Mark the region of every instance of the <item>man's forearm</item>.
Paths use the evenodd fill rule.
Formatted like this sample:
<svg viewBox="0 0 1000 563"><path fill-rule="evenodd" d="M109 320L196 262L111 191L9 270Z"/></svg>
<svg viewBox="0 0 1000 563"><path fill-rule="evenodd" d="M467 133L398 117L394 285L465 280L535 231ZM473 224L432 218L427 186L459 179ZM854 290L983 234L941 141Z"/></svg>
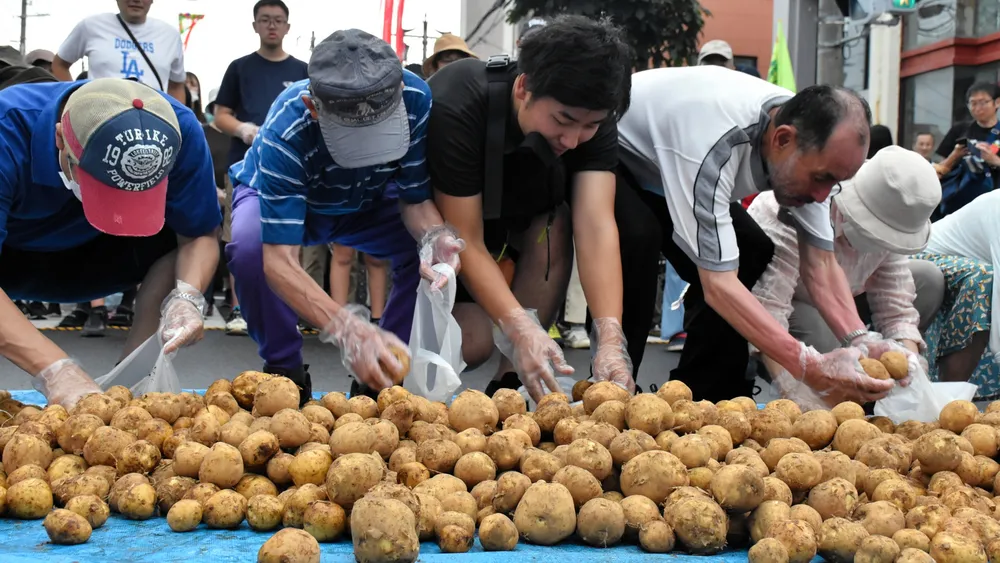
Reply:
<svg viewBox="0 0 1000 563"><path fill-rule="evenodd" d="M52 73L59 81L72 81L72 76L70 73L70 64L56 57L52 65Z"/></svg>
<svg viewBox="0 0 1000 563"><path fill-rule="evenodd" d="M475 300L495 323L520 306L507 284L503 274L497 263L483 244L480 242L476 244L471 244L461 253L463 265L460 276L463 283Z"/></svg>
<svg viewBox="0 0 1000 563"><path fill-rule="evenodd" d="M341 308L313 279L300 265L298 247L281 245L263 244L263 266L266 280L271 289L290 307L301 317L316 327L326 328Z"/></svg>
<svg viewBox="0 0 1000 563"><path fill-rule="evenodd" d="M233 137L237 137L236 131L242 123L231 113L227 111L218 111L217 109L214 122L221 132Z"/></svg>
<svg viewBox="0 0 1000 563"><path fill-rule="evenodd" d="M834 252L811 251L820 255L802 261L802 279L813 303L836 338L841 341L849 333L866 328L859 316L853 296L843 270L836 261Z"/></svg>
<svg viewBox="0 0 1000 563"><path fill-rule="evenodd" d="M195 238L178 237L179 244L176 267L176 279L186 282L203 292L207 291L216 270L219 259L219 250L217 234L215 231L209 234Z"/></svg>
<svg viewBox="0 0 1000 563"><path fill-rule="evenodd" d="M6 294L0 289L0 353L13 363L26 372L34 376L56 361L69 356L53 342L40 333L22 313Z"/></svg>
<svg viewBox="0 0 1000 563"><path fill-rule="evenodd" d="M444 220L441 215L438 209L432 200L427 200L420 203L412 204L399 199L400 211L402 220L407 229L416 242L420 242L424 235L431 227L444 224Z"/></svg>
<svg viewBox="0 0 1000 563"><path fill-rule="evenodd" d="M574 216L574 232L575 246L578 254L577 264L580 280L592 317L597 318L613 317L621 321L622 313L622 272L618 229L612 214L610 220L595 220Z"/></svg>
<svg viewBox="0 0 1000 563"><path fill-rule="evenodd" d="M187 97L185 89L185 84L182 82L177 82L169 81L167 89L167 93L183 104L186 104L187 100L186 99Z"/></svg>
<svg viewBox="0 0 1000 563"><path fill-rule="evenodd" d="M802 376L802 369L799 362L801 346L767 311L752 294L739 280L735 271L719 272L699 270L706 302L714 310L731 326L759 350L776 361L795 376Z"/></svg>

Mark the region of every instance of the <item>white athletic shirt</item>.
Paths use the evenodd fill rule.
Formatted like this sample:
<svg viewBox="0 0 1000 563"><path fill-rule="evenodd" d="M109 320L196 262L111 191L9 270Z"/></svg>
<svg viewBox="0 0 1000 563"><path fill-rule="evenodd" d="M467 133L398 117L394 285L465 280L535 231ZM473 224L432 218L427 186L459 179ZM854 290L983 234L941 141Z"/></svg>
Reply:
<svg viewBox="0 0 1000 563"><path fill-rule="evenodd" d="M60 47L57 55L71 65L86 55L88 59L88 78L134 78L154 88L160 89L157 79L114 13L104 13L88 17L78 23ZM148 19L142 24L127 24L154 65L161 80L164 92L168 87L168 81L184 83L186 78L184 68L182 39L177 28L159 20Z"/></svg>
<svg viewBox="0 0 1000 563"><path fill-rule="evenodd" d="M995 271L1000 261L1000 191L991 191L979 196L955 212L933 223L929 242L925 250L929 253L964 257L974 259L992 265ZM989 341L989 347L995 362L1000 363L1000 285L994 279L992 293L991 327Z"/></svg>
<svg viewBox="0 0 1000 563"><path fill-rule="evenodd" d="M665 196L674 229L673 240L701 268L716 271L729 271L739 268L739 252L730 214L730 204L755 193L771 189L759 150L760 140L770 121L768 111L792 98L792 92L744 73L715 66L652 69L632 74L631 106L618 124L621 162L645 189ZM782 220L795 226L801 236L812 245L829 251L833 251L833 238L828 199L826 203L816 203L781 211Z"/></svg>

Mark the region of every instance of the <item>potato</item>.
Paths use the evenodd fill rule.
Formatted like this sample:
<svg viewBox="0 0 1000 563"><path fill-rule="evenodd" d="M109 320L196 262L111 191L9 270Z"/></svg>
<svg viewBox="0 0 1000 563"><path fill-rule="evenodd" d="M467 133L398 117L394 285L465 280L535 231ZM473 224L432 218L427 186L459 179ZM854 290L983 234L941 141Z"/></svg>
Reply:
<svg viewBox="0 0 1000 563"><path fill-rule="evenodd" d="M110 509L115 512L119 512L118 504L120 500L128 490L134 486L141 484L150 484L149 480L146 476L136 473L131 473L123 476L116 480L109 490L108 497L108 501Z"/></svg>
<svg viewBox="0 0 1000 563"><path fill-rule="evenodd" d="M544 480L548 482L552 481L555 474L564 465L560 459L551 454L538 449L528 449L524 453L521 460L520 467L521 472L525 475L533 482Z"/></svg>
<svg viewBox="0 0 1000 563"><path fill-rule="evenodd" d="M294 456L283 452L279 452L268 461L266 467L267 476L275 485L282 486L292 484L292 479L289 471L290 463L294 460Z"/></svg>
<svg viewBox="0 0 1000 563"><path fill-rule="evenodd" d="M868 422L879 428L879 430L886 434L893 434L895 431L895 425L890 418L882 416L873 416L868 418Z"/></svg>
<svg viewBox="0 0 1000 563"><path fill-rule="evenodd" d="M686 498L668 506L664 512L665 519L674 531L677 539L689 552L699 555L709 555L721 551L725 546L728 527L728 520L724 511L715 501L705 498Z"/></svg>
<svg viewBox="0 0 1000 563"><path fill-rule="evenodd" d="M779 540L775 538L765 538L751 547L748 552L748 561L751 563L788 563L789 559L788 552L783 543Z"/></svg>
<svg viewBox="0 0 1000 563"><path fill-rule="evenodd" d="M554 545L571 535L576 528L577 520L572 496L567 488L557 483L539 482L531 485L522 497L516 508L513 521L523 539L528 542L540 545ZM593 390L599 383L588 390Z"/></svg>
<svg viewBox="0 0 1000 563"><path fill-rule="evenodd" d="M281 448L295 448L307 442L310 436L311 427L307 418L296 410L287 408L279 411L271 417L271 421L269 429L272 434L277 437Z"/></svg>
<svg viewBox="0 0 1000 563"><path fill-rule="evenodd" d="M646 433L636 430L629 430L620 434L613 439L609 447L614 464L619 467L641 453L652 450L658 449L657 445L654 439Z"/></svg>
<svg viewBox="0 0 1000 563"><path fill-rule="evenodd" d="M889 376L897 380L906 378L909 374L909 369L906 357L902 352L893 351L889 351L882 354L878 360L882 365Z"/></svg>
<svg viewBox="0 0 1000 563"><path fill-rule="evenodd" d="M678 400L692 400L693 396L689 387L683 382L675 380L669 380L662 385L656 392L657 396L666 402L671 405Z"/></svg>
<svg viewBox="0 0 1000 563"><path fill-rule="evenodd" d="M139 426L137 435L138 439L147 441L162 451L163 443L174 434L173 428L164 419L151 419L144 422Z"/></svg>
<svg viewBox="0 0 1000 563"><path fill-rule="evenodd" d="M767 533L773 523L790 519L790 510L788 505L781 501L763 501L756 509L751 512L748 522L751 541L755 543L767 537Z"/></svg>
<svg viewBox="0 0 1000 563"><path fill-rule="evenodd" d="M449 494L456 492L463 492L468 490L464 482L454 476L446 474L438 474L414 487L413 493L425 493L434 496L440 500Z"/></svg>
<svg viewBox="0 0 1000 563"><path fill-rule="evenodd" d="M537 423L531 418L525 414L514 414L503 421L503 430L518 429L523 431L528 435L531 440L531 445L536 446L540 443L541 431Z"/></svg>
<svg viewBox="0 0 1000 563"><path fill-rule="evenodd" d="M914 441L912 448L913 456L920 462L921 470L930 473L936 473L940 471L954 471L961 462L961 450L957 436L946 430L934 430L923 435Z"/></svg>
<svg viewBox="0 0 1000 563"><path fill-rule="evenodd" d="M670 453L674 455L688 468L700 467L706 465L709 459L713 459L714 445L711 441L698 434L690 434L680 437L671 444Z"/></svg>
<svg viewBox="0 0 1000 563"><path fill-rule="evenodd" d="M205 503L202 521L211 528L218 529L236 529L245 518L248 502L244 496L234 491L225 489L213 494Z"/></svg>
<svg viewBox="0 0 1000 563"><path fill-rule="evenodd" d="M297 409L299 405L299 387L290 379L286 377L275 376L262 382L257 386L253 401L253 411L260 416L273 416L282 409Z"/></svg>
<svg viewBox="0 0 1000 563"><path fill-rule="evenodd" d="M893 504L887 501L876 501L858 506L854 512L852 518L860 522L871 535L878 535L889 537L906 525L905 517L902 511Z"/></svg>
<svg viewBox="0 0 1000 563"><path fill-rule="evenodd" d="M104 395L96 393L92 393L84 396L73 408L69 415L86 414L92 414L97 416L102 420L104 424L110 424L114 413L120 408L120 404L116 400Z"/></svg>
<svg viewBox="0 0 1000 563"><path fill-rule="evenodd" d="M214 406L219 408L231 417L242 411L238 403L231 393L227 392L215 392L213 393L206 393L204 401L208 406Z"/></svg>
<svg viewBox="0 0 1000 563"><path fill-rule="evenodd" d="M806 491L820 483L823 473L822 465L812 454L790 453L782 457L776 466L775 471L777 478L784 482L794 491Z"/></svg>
<svg viewBox="0 0 1000 563"><path fill-rule="evenodd" d="M3 466L6 472L11 473L22 466L31 464L39 466L43 470L48 468L53 458L52 450L48 442L34 435L16 433L6 444L3 449L2 460Z"/></svg>
<svg viewBox="0 0 1000 563"><path fill-rule="evenodd" d="M253 407L255 397L259 384L273 377L272 375L256 371L244 371L232 381L231 388L231 393L238 403L241 408L249 410Z"/></svg>
<svg viewBox="0 0 1000 563"><path fill-rule="evenodd" d="M813 530L809 524L800 520L785 520L772 523L767 532L767 537L777 539L783 544L788 554L788 563L809 563L815 556L817 552L817 543Z"/></svg>
<svg viewBox="0 0 1000 563"><path fill-rule="evenodd" d="M624 534L625 526L625 519L623 510L620 504L601 498L596 498L589 501L581 508L577 517L577 534L583 542L596 547L607 547L617 544Z"/></svg>
<svg viewBox="0 0 1000 563"><path fill-rule="evenodd" d="M161 459L159 450L155 446L144 440L139 440L130 444L123 448L117 463L117 467L119 474L135 473L148 473L154 469L159 463Z"/></svg>
<svg viewBox="0 0 1000 563"><path fill-rule="evenodd" d="M613 462L610 452L603 446L591 440L579 439L570 444L566 456L566 464L580 467L589 471L599 480L603 480L612 474Z"/></svg>
<svg viewBox="0 0 1000 563"><path fill-rule="evenodd" d="M890 375L881 362L876 359L866 358L861 358L859 361L866 374L870 377L875 379L884 380L890 379Z"/></svg>
<svg viewBox="0 0 1000 563"><path fill-rule="evenodd" d="M124 447L138 439L133 435L125 431L109 427L100 427L95 430L84 446L83 456L89 465L107 465L115 467Z"/></svg>
<svg viewBox="0 0 1000 563"><path fill-rule="evenodd" d="M128 406L114 413L109 426L137 435L139 426L145 422L153 419L149 412L144 409L137 406Z"/></svg>
<svg viewBox="0 0 1000 563"><path fill-rule="evenodd" d="M496 428L499 418L498 406L482 392L468 389L458 395L453 401L448 413L450 426L459 432L471 428L475 428L487 435L491 434Z"/></svg>
<svg viewBox="0 0 1000 563"><path fill-rule="evenodd" d="M905 550L909 548L913 548L925 552L929 552L930 548L930 539L924 534L917 530L904 528L899 530L892 535L892 539L898 546L900 550Z"/></svg>
<svg viewBox="0 0 1000 563"><path fill-rule="evenodd" d="M48 483L40 479L30 478L12 485L6 491L6 516L26 520L43 518L53 509L53 495Z"/></svg>
<svg viewBox="0 0 1000 563"><path fill-rule="evenodd" d="M278 528L282 523L282 519L284 508L284 503L275 496L265 495L256 495L249 499L246 511L246 520L251 529L258 531L269 531Z"/></svg>
<svg viewBox="0 0 1000 563"><path fill-rule="evenodd" d="M249 436L250 432L249 426L238 422L230 421L221 427L219 434L219 440L235 447L237 447Z"/></svg>
<svg viewBox="0 0 1000 563"><path fill-rule="evenodd" d="M901 473L907 472L911 464L911 455L909 447L901 444L895 435L885 435L866 441L857 451L855 459L864 463L871 469L889 468Z"/></svg>
<svg viewBox="0 0 1000 563"><path fill-rule="evenodd" d="M766 447L772 438L787 438L791 436L792 430L792 424L789 418L782 411L775 409L765 409L757 412L750 418L751 428L751 432L750 437L762 445Z"/></svg>
<svg viewBox="0 0 1000 563"><path fill-rule="evenodd" d="M110 514L109 508L105 502L95 495L82 495L71 498L66 504L65 509L77 514L85 519L93 530L99 528L106 522Z"/></svg>
<svg viewBox="0 0 1000 563"><path fill-rule="evenodd" d="M248 473L244 475L236 486L234 490L248 500L254 496L261 495L277 496L278 492L277 488L270 480L263 476Z"/></svg>
<svg viewBox="0 0 1000 563"><path fill-rule="evenodd" d="M776 477L763 477L764 489L763 501L776 500L792 506L793 498L792 492L788 485Z"/></svg>
<svg viewBox="0 0 1000 563"><path fill-rule="evenodd" d="M337 419L350 412L350 406L347 398L345 394L340 392L330 392L323 396L321 400L321 405L331 412Z"/></svg>
<svg viewBox="0 0 1000 563"><path fill-rule="evenodd" d="M421 463L431 471L437 473L451 473L454 469L458 460L462 457L461 450L457 444L449 440L433 439L422 442L418 445L416 454L417 461ZM501 433L497 433L492 439L500 437Z"/></svg>
<svg viewBox="0 0 1000 563"><path fill-rule="evenodd" d="M257 563L320 563L320 549L318 543L314 537L303 530L291 529L285 529L279 531L263 544L258 552ZM359 557L357 561L367 561Z"/></svg>
<svg viewBox="0 0 1000 563"><path fill-rule="evenodd" d="M106 480L96 475L81 474L76 476L63 478L51 484L52 492L57 505L64 506L71 498L81 495L94 495L100 498L104 498L108 496L109 490L108 484Z"/></svg>
<svg viewBox="0 0 1000 563"><path fill-rule="evenodd" d="M496 479L496 466L492 459L486 454L481 452L473 452L462 456L453 464L454 475L463 481L469 487L473 487L480 482ZM421 444L418 448L418 455L423 447L438 441L432 440ZM422 475L417 468L413 468L418 472L418 477ZM438 473L441 469L432 469ZM420 481L429 479L429 475Z"/></svg>
<svg viewBox="0 0 1000 563"><path fill-rule="evenodd" d="M626 426L626 406L625 402L619 401L605 401L598 406L590 416L594 422L604 422L614 427L620 431L624 431Z"/></svg>
<svg viewBox="0 0 1000 563"><path fill-rule="evenodd" d="M855 555L860 548L862 541L869 535L862 525L839 517L831 517L824 522L817 540L817 550L820 556L832 563L849 563L854 561Z"/></svg>
<svg viewBox="0 0 1000 563"><path fill-rule="evenodd" d="M641 526L638 537L641 548L645 551L651 553L667 553L673 550L675 542L674 532L667 523L661 519L655 519L649 521Z"/></svg>
<svg viewBox="0 0 1000 563"><path fill-rule="evenodd" d="M837 418L829 411L815 410L801 414L794 422L792 428L792 435L804 441L813 450L822 449L831 443L838 428Z"/></svg>
<svg viewBox="0 0 1000 563"><path fill-rule="evenodd" d="M64 509L56 509L45 517L43 524L50 541L57 545L78 545L88 541L92 533L92 527L83 517L71 511Z"/></svg>
<svg viewBox="0 0 1000 563"><path fill-rule="evenodd" d="M270 432L265 430L259 430L249 434L245 440L239 444L238 449L243 460L244 465L248 467L258 467L264 465L276 454L280 451L280 444L278 438Z"/></svg>
<svg viewBox="0 0 1000 563"><path fill-rule="evenodd" d="M553 433L557 424L562 420L572 415L572 409L567 402L560 401L551 401L538 407L533 415L533 419L538 425L542 433Z"/></svg>
<svg viewBox="0 0 1000 563"><path fill-rule="evenodd" d="M309 483L319 486L325 483L327 472L330 466L333 462L333 456L327 451L319 449L304 452L296 455L289 466L289 472L296 487L304 484Z"/></svg>
<svg viewBox="0 0 1000 563"><path fill-rule="evenodd" d="M987 557L982 544L978 541L953 533L942 531L935 535L931 542L930 555L936 563L986 563Z"/></svg>
<svg viewBox="0 0 1000 563"><path fill-rule="evenodd" d="M627 496L639 494L644 495L658 503L662 503L675 487L688 485L688 478L685 466L674 456L668 452L658 451L647 451L633 458L622 467L620 478L621 492Z"/></svg>
<svg viewBox="0 0 1000 563"><path fill-rule="evenodd" d="M366 496L373 498L387 498L399 501L405 505L416 515L420 509L419 501L413 492L404 486L388 481L382 481L370 489ZM468 511L473 515L475 514L475 507L471 506ZM468 503L474 505L475 500L470 498ZM444 504L444 500L442 500L442 507ZM462 492L461 494L469 494Z"/></svg>
<svg viewBox="0 0 1000 563"><path fill-rule="evenodd" d="M388 560L413 563L417 559L419 552L419 543L415 515L402 502L385 498L363 498L356 503L352 511L350 524L355 556L359 563L375 562Z"/></svg>
<svg viewBox="0 0 1000 563"><path fill-rule="evenodd" d="M486 516L479 525L479 539L484 551L512 551L516 548L518 540L518 533L517 529L511 520L503 514L496 513Z"/></svg>
<svg viewBox="0 0 1000 563"><path fill-rule="evenodd" d="M185 442L178 446L174 454L174 471L178 476L197 478L201 465L211 449L206 446L196 442Z"/></svg>
<svg viewBox="0 0 1000 563"><path fill-rule="evenodd" d="M918 492L909 482L898 479L889 479L878 485L875 489L871 499L875 501L885 500L893 503L904 512L915 506ZM970 493L971 497L975 493Z"/></svg>
<svg viewBox="0 0 1000 563"><path fill-rule="evenodd" d="M672 429L674 421L674 417L670 405L655 395L642 393L631 397L626 404L625 418L629 428L642 431L653 436L664 430Z"/></svg>
<svg viewBox="0 0 1000 563"><path fill-rule="evenodd" d="M950 402L943 407L939 415L939 420L942 429L950 431L958 434L962 432L966 427L975 422L976 418L979 414L978 408L970 401L956 400Z"/></svg>
<svg viewBox="0 0 1000 563"><path fill-rule="evenodd" d="M901 550L899 557L896 559L895 563L935 563L933 558L928 553L928 552L912 548L906 548Z"/></svg>
<svg viewBox="0 0 1000 563"><path fill-rule="evenodd" d="M848 420L859 419L865 419L865 413L860 404L850 401L845 401L835 406L830 412L836 417L839 426Z"/></svg>
<svg viewBox="0 0 1000 563"><path fill-rule="evenodd" d="M397 482L412 489L414 487L430 478L430 472L425 466L417 462L409 462L398 468L397 475Z"/></svg>
<svg viewBox="0 0 1000 563"><path fill-rule="evenodd" d="M738 465L728 465L720 468L712 477L710 485L712 494L720 505L725 509L732 512L745 512L753 510L763 501L764 489L763 479L749 467Z"/></svg>
<svg viewBox="0 0 1000 563"><path fill-rule="evenodd" d="M232 488L237 485L244 472L243 460L238 449L222 442L214 444L202 461L198 474L199 481L215 484L222 489Z"/></svg>
<svg viewBox="0 0 1000 563"><path fill-rule="evenodd" d="M21 481L29 479L40 479L47 482L52 483L49 479L46 470L35 464L27 464L20 467L12 472L7 478L7 485L11 486Z"/></svg>
<svg viewBox="0 0 1000 563"><path fill-rule="evenodd" d="M850 516L858 502L858 494L854 486L844 479L840 478L835 478L819 484L809 492L807 504L816 510L824 520L834 517L846 518Z"/></svg>
<svg viewBox="0 0 1000 563"><path fill-rule="evenodd" d="M201 503L195 500L187 499L189 500L181 500L172 505L166 515L167 525L175 532L187 532L196 529L202 520L204 511Z"/></svg>
<svg viewBox="0 0 1000 563"><path fill-rule="evenodd" d="M161 514L166 514L173 505L184 497L190 489L196 485L196 480L186 477L174 476L163 480L154 486L157 496L159 509Z"/></svg>
<svg viewBox="0 0 1000 563"><path fill-rule="evenodd" d="M277 498L283 502L284 507L282 517L282 523L284 527L291 527L300 528L303 526L304 514L309 503L316 500L328 500L328 495L325 490L311 484L306 484L301 487L295 488L291 488Z"/></svg>
<svg viewBox="0 0 1000 563"><path fill-rule="evenodd" d="M182 403L180 396L168 393L146 393L142 398L144 406L153 418L161 418L172 424L180 417L182 408L185 408L185 403Z"/></svg>
<svg viewBox="0 0 1000 563"><path fill-rule="evenodd" d="M326 490L330 500L347 510L371 488L383 479L385 469L384 464L375 456L358 453L351 453L338 458L331 464L326 477Z"/></svg>
<svg viewBox="0 0 1000 563"><path fill-rule="evenodd" d="M408 398L404 398L389 405L381 414L381 418L388 421L395 426L399 435L405 435L412 426L416 415L416 410L412 403Z"/></svg>
<svg viewBox="0 0 1000 563"><path fill-rule="evenodd" d="M76 455L81 455L87 441L96 429L105 425L104 421L99 417L93 414L82 413L73 415L66 419L56 431L56 436L59 447L68 453Z"/></svg>
<svg viewBox="0 0 1000 563"><path fill-rule="evenodd" d="M961 436L969 441L973 447L975 455L990 458L996 457L998 450L998 434L994 427L983 424L971 424L961 431Z"/></svg>
<svg viewBox="0 0 1000 563"><path fill-rule="evenodd" d="M118 510L125 518L133 520L146 520L152 517L155 513L157 505L155 489L149 484L142 483L142 484L135 485L125 491L117 502Z"/></svg>

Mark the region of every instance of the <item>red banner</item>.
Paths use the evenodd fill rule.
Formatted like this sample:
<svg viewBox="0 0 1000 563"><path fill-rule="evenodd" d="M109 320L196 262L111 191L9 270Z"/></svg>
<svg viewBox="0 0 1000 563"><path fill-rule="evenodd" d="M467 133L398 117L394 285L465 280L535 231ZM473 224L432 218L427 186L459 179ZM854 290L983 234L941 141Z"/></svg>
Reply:
<svg viewBox="0 0 1000 563"><path fill-rule="evenodd" d="M404 0L397 0L398 4L396 8L396 26L395 49L399 58L403 59L405 55L404 36L404 31L402 26L404 6Z"/></svg>
<svg viewBox="0 0 1000 563"><path fill-rule="evenodd" d="M392 38L392 28L393 6L393 0L383 0L384 4L384 12L383 33L382 37L384 41L391 44Z"/></svg>

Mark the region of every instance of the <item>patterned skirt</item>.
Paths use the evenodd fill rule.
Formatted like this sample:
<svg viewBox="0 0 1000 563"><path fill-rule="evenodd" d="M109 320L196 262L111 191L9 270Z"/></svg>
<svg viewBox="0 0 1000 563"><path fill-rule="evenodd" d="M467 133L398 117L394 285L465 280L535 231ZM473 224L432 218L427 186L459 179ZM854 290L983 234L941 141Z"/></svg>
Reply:
<svg viewBox="0 0 1000 563"><path fill-rule="evenodd" d="M974 259L957 256L921 253L912 258L929 260L936 264L944 275L946 286L942 306L924 334L927 347L926 356L930 367L928 375L933 382L939 379L937 359L948 354L966 348L975 332L989 332L991 328L991 300L993 288L993 266ZM995 363L988 347L968 382L978 385L976 400L993 400L1000 396L1000 365Z"/></svg>

